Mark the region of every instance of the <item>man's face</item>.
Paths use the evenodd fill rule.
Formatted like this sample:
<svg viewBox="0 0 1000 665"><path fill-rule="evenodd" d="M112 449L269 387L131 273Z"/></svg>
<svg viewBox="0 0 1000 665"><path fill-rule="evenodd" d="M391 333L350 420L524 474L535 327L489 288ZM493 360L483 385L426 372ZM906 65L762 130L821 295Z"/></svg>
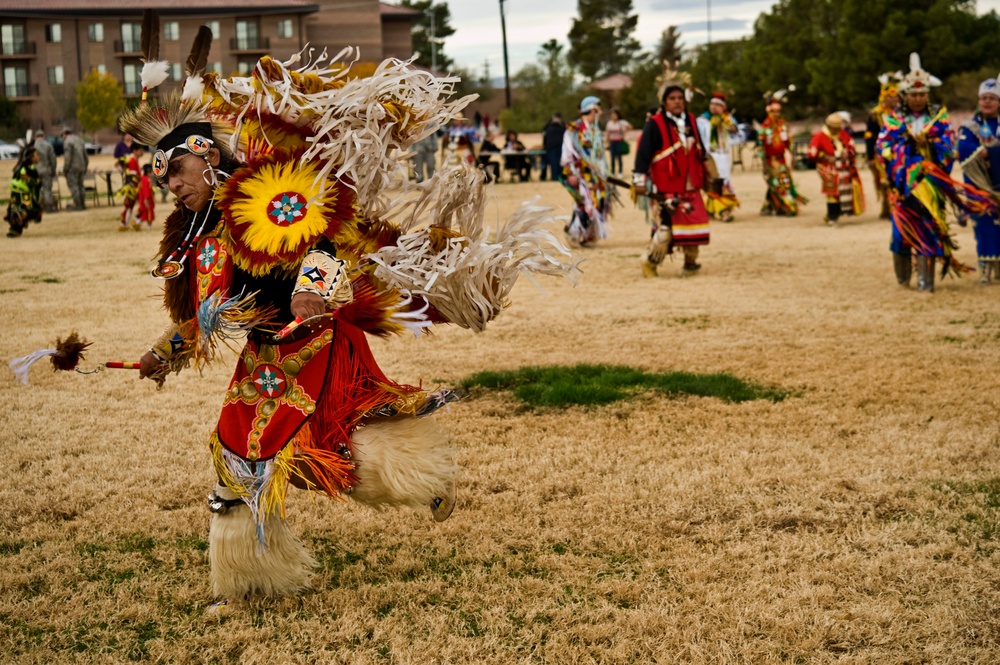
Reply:
<svg viewBox="0 0 1000 665"><path fill-rule="evenodd" d="M911 91L907 93L907 104L910 110L916 113L924 111L928 104L928 93L925 91Z"/></svg>
<svg viewBox="0 0 1000 665"><path fill-rule="evenodd" d="M987 117L996 117L1000 108L1000 98L996 95L987 93L980 96L979 99L979 108L983 115Z"/></svg>
<svg viewBox="0 0 1000 665"><path fill-rule="evenodd" d="M713 99L709 105L709 110L712 115L721 115L725 113L726 109L726 104L722 101Z"/></svg>
<svg viewBox="0 0 1000 665"><path fill-rule="evenodd" d="M900 100L898 93L894 95L886 95L883 99L883 104L885 108L891 109L895 109L899 106Z"/></svg>
<svg viewBox="0 0 1000 665"><path fill-rule="evenodd" d="M212 199L213 189L206 179L208 175L205 171L211 167L205 157L200 157L187 152L183 152L170 160L166 174L163 179L167 187L180 201L188 209L195 212L202 211ZM208 155L214 155L217 166L218 151L213 148Z"/></svg>
<svg viewBox="0 0 1000 665"><path fill-rule="evenodd" d="M683 90L672 90L666 97L664 101L664 107L667 112L678 116L684 112L685 102Z"/></svg>
<svg viewBox="0 0 1000 665"><path fill-rule="evenodd" d="M776 120L780 118L782 109L780 104L776 103L771 103L767 108L767 115L772 119Z"/></svg>

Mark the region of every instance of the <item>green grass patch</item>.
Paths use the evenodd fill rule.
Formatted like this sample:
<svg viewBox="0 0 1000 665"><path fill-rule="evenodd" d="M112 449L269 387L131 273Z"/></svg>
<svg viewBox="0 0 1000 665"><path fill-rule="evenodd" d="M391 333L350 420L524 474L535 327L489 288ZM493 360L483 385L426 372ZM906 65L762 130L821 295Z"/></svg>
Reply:
<svg viewBox="0 0 1000 665"><path fill-rule="evenodd" d="M527 367L512 371L486 371L475 374L463 380L461 385L465 390L478 389L500 391L511 391L516 398L532 407L566 407L574 405L599 405L633 398L646 391L655 391L672 396L689 395L718 398L728 402L739 402L762 399L778 402L791 395L788 391L760 386L725 373L701 374L686 372L650 373L624 366L579 364L573 367L559 366Z"/></svg>
<svg viewBox="0 0 1000 665"><path fill-rule="evenodd" d="M932 483L931 487L946 497L947 504L959 515L959 523L949 531L967 535L974 539L976 551L989 556L1000 547L1000 477L969 482L957 481L948 481Z"/></svg>
<svg viewBox="0 0 1000 665"><path fill-rule="evenodd" d="M0 557L12 556L17 554L24 548L25 544L23 541L7 541L3 542L0 542Z"/></svg>
<svg viewBox="0 0 1000 665"><path fill-rule="evenodd" d="M24 275L20 277L24 281L35 284L40 283L50 283L56 284L64 282L61 278L47 275Z"/></svg>

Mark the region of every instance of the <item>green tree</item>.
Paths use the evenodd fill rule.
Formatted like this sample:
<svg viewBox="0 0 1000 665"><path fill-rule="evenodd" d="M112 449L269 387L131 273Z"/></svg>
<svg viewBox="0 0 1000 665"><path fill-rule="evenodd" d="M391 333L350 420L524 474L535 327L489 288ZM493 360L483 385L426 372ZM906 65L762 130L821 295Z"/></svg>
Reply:
<svg viewBox="0 0 1000 665"><path fill-rule="evenodd" d="M526 65L511 79L515 87L515 101L511 108L502 110L500 117L501 125L506 129L512 129L519 132L538 132L555 111L560 111L567 120L575 117L579 94L574 85L574 73L563 52L565 47L554 39L542 45L538 53L539 63Z"/></svg>
<svg viewBox="0 0 1000 665"><path fill-rule="evenodd" d="M666 61L671 63L678 62L682 59L683 50L683 46L680 41L680 34L676 26L669 26L661 33L661 37L657 47L656 58L659 62Z"/></svg>
<svg viewBox="0 0 1000 665"><path fill-rule="evenodd" d="M435 63L438 71L449 71L453 65L453 61L443 53L442 43L444 39L454 34L455 30L450 24L450 12L447 3L436 3L431 0L402 0L401 6L417 10L422 13L421 18L413 24L412 34L414 51L419 52L417 63L430 69Z"/></svg>
<svg viewBox="0 0 1000 665"><path fill-rule="evenodd" d="M23 136L26 123L20 116L17 109L17 104L13 101L4 96L0 95L0 129L3 140L11 140L18 137Z"/></svg>
<svg viewBox="0 0 1000 665"><path fill-rule="evenodd" d="M638 14L632 14L632 0L578 0L579 18L574 19L568 36L570 43L569 61L586 77L592 79L627 70L641 49L641 45L632 35L637 26Z"/></svg>
<svg viewBox="0 0 1000 665"><path fill-rule="evenodd" d="M102 128L114 126L120 113L124 107L123 90L119 82L110 75L93 68L77 86L77 117L81 124L82 129L86 132L94 132Z"/></svg>
<svg viewBox="0 0 1000 665"><path fill-rule="evenodd" d="M903 3L893 0L781 0L757 19L752 36L741 41L717 43L698 49L692 69L697 86L712 86L717 81L726 81L736 90L740 106L751 100L753 107L744 107L744 115L762 118L764 114L761 97L764 93L794 83L798 90L789 98L788 115L821 115L838 108L861 112L875 102L878 90L877 75L885 71L908 70L909 53L919 52L924 68L946 82L962 72L974 72L984 68L1000 69L1000 59L994 46L1000 39L1000 19L994 11L978 17L973 0L913 0Z"/></svg>

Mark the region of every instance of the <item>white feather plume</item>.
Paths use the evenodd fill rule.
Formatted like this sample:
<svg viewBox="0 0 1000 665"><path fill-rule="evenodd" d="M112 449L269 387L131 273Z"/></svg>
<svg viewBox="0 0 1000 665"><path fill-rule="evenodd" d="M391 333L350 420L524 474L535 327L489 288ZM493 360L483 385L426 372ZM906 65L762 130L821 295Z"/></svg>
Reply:
<svg viewBox="0 0 1000 665"><path fill-rule="evenodd" d="M186 77L184 84L181 97L182 101L186 103L191 102L200 102L205 89L203 78L201 74Z"/></svg>
<svg viewBox="0 0 1000 665"><path fill-rule="evenodd" d="M143 88L150 90L162 84L169 77L169 63L161 60L157 60L144 63L140 73L140 80Z"/></svg>

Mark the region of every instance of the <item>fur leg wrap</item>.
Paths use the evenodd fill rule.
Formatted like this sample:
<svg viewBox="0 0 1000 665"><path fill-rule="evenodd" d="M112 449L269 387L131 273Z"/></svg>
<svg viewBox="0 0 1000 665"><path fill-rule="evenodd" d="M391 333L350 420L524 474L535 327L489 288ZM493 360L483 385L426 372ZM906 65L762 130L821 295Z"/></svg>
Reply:
<svg viewBox="0 0 1000 665"><path fill-rule="evenodd" d="M358 502L374 507L405 505L425 509L434 498L443 494L454 481L458 470L444 430L431 418L402 417L379 421L360 427L353 433L352 438L358 483L353 487L350 497Z"/></svg>
<svg viewBox="0 0 1000 665"><path fill-rule="evenodd" d="M209 540L210 580L214 592L219 597L233 600L242 599L253 594L272 596L292 595L308 587L311 571L317 563L294 535L284 520L277 516L268 518L263 529L264 548L261 547L256 527L249 507L242 505L231 508L224 514L214 514L211 521ZM235 498L235 494L223 485L216 487L216 494L224 499Z"/></svg>

